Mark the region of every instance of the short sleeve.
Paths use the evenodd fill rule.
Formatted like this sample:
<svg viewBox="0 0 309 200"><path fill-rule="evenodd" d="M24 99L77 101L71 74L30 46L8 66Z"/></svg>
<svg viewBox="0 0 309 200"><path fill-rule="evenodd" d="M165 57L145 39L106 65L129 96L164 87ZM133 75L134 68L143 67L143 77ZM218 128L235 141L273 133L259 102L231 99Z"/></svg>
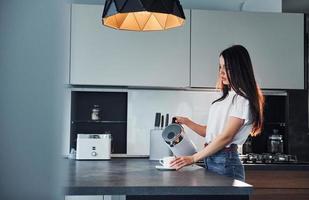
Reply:
<svg viewBox="0 0 309 200"><path fill-rule="evenodd" d="M251 116L249 102L247 99L239 95L235 95L233 99L229 116L237 117L238 118L243 119L245 120L244 124L246 124L251 121Z"/></svg>

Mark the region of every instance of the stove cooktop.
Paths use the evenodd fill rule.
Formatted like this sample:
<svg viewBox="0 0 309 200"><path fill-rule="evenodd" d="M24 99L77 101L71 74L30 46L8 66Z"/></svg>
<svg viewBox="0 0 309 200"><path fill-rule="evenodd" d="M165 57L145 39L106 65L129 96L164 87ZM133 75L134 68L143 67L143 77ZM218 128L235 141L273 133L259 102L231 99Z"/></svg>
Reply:
<svg viewBox="0 0 309 200"><path fill-rule="evenodd" d="M284 163L297 163L297 158L295 155L279 154L261 153L263 154L250 153L245 155L240 155L240 158L243 163L249 163L249 164L253 163L270 164L274 164L279 163L277 164Z"/></svg>

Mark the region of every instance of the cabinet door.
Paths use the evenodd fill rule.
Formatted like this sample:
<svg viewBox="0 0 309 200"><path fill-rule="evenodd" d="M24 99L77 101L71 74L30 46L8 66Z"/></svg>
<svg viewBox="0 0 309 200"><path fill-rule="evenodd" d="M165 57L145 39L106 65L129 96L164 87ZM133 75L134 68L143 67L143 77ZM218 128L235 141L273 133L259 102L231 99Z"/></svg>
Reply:
<svg viewBox="0 0 309 200"><path fill-rule="evenodd" d="M72 4L71 50L71 70L70 83L80 85L104 85L127 86L154 86L177 87L185 87L189 86L190 57L190 11L185 11L186 19L185 26L165 31L145 32L119 31L106 27L101 24L101 17L103 9L103 5L90 5Z"/></svg>
<svg viewBox="0 0 309 200"><path fill-rule="evenodd" d="M191 87L215 87L218 70L218 57L220 52L224 49L234 44L241 44L247 48L251 56L257 82L263 89L304 89L304 19L303 14L273 13L256 13L192 10L191 55L192 55L191 66Z"/></svg>

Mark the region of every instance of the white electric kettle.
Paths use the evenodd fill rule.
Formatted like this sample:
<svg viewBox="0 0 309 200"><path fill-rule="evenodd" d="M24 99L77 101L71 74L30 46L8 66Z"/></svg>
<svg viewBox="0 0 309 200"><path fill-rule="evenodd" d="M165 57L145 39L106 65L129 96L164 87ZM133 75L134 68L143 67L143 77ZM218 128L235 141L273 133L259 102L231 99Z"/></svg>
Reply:
<svg viewBox="0 0 309 200"><path fill-rule="evenodd" d="M176 123L176 119L175 116L172 120L172 123L165 128L162 133L162 136L166 143L169 147L175 156L187 156L192 155L197 152L196 147L190 138L185 134L184 129L180 124Z"/></svg>

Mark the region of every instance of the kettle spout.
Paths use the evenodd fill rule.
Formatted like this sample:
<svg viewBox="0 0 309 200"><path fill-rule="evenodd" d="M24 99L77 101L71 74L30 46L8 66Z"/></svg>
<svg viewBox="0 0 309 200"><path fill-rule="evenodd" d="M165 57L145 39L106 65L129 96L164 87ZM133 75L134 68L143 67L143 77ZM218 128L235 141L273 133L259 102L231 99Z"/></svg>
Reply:
<svg viewBox="0 0 309 200"><path fill-rule="evenodd" d="M169 146L170 147L174 147L174 143L172 142L165 141Z"/></svg>

